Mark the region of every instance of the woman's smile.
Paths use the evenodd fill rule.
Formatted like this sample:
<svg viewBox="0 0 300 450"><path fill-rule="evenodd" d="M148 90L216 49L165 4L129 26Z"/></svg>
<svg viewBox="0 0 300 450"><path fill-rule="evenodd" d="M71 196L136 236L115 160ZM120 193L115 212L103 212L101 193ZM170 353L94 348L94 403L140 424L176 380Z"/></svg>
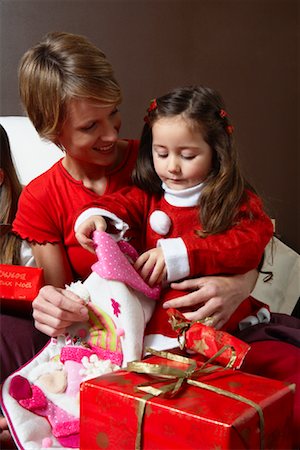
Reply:
<svg viewBox="0 0 300 450"><path fill-rule="evenodd" d="M105 153L110 153L113 148L114 148L115 144L115 142L114 142L110 144L109 145L97 147L93 147L93 150L100 151L98 152Z"/></svg>

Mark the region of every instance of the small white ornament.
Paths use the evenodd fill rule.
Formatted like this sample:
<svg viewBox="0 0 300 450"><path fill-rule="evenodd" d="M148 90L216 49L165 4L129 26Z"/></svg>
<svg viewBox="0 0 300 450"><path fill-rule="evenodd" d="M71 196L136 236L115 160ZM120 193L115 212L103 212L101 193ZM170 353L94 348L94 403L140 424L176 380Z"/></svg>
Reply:
<svg viewBox="0 0 300 450"><path fill-rule="evenodd" d="M172 223L170 217L164 212L159 210L155 210L151 215L149 221L151 229L157 233L163 236L167 234L169 231Z"/></svg>
<svg viewBox="0 0 300 450"><path fill-rule="evenodd" d="M82 283L81 281L78 281L74 282L70 282L72 283L68 286L69 285L65 285L66 289L71 291L73 292L81 298L83 299L86 304L88 304L90 300L90 295L87 289Z"/></svg>

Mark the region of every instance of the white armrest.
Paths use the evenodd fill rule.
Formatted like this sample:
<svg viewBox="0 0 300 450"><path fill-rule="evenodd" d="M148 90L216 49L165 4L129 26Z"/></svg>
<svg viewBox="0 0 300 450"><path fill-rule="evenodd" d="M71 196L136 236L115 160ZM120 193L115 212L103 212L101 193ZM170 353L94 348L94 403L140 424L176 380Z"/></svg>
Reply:
<svg viewBox="0 0 300 450"><path fill-rule="evenodd" d="M272 312L277 312L291 314L300 296L300 255L286 245L278 239L274 238L273 250L271 241L266 248L264 264L262 270L273 272L273 279L264 283L265 274L260 274L254 290L251 296L268 304Z"/></svg>

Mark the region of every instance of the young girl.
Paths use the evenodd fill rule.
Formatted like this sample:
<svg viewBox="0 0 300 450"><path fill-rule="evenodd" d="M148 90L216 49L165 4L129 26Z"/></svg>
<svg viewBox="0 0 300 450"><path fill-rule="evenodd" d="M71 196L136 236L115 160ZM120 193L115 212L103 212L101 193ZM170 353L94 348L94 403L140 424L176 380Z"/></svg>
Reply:
<svg viewBox="0 0 300 450"><path fill-rule="evenodd" d="M0 165L0 213L1 229L0 233L1 238L0 243L0 264L32 265L34 264L30 248L28 244L10 232L12 223L16 215L18 200L22 190L22 187L17 175L12 158L7 134L4 128L0 124L0 132L1 136L0 147L1 152Z"/></svg>
<svg viewBox="0 0 300 450"><path fill-rule="evenodd" d="M22 187L19 180L13 163L9 141L7 134L4 128L0 124L0 135L1 139L0 144L0 217L1 221L0 256L0 264L8 264L30 266L35 267L35 262L29 244L11 232L11 228L17 209L18 202ZM1 346L1 364L0 383L13 371L17 369L19 365L29 359L45 344L47 337L32 327L32 317L21 316L14 310L2 307L1 314L0 338ZM31 345L24 346L21 353L18 346L19 340L31 340Z"/></svg>
<svg viewBox="0 0 300 450"><path fill-rule="evenodd" d="M18 200L22 190L22 186L18 178L12 158L8 136L4 128L0 124L0 235L0 264L6 264L34 266L34 260L29 244L11 233L11 226L16 213ZM18 339L16 339L16 335L19 325L24 330L23 324L26 324L29 320L32 324L32 319L20 317L11 310L7 311L1 308L1 336L0 340L1 344L1 360L0 383L14 370L18 368L21 362L19 358L30 359L33 351L36 352L45 344L46 340L38 331L31 328L28 332L23 334L22 338L26 341L31 338L32 343L31 347L25 348L21 356L18 357ZM7 448L14 448L9 435L7 428L6 420L0 414L0 443ZM2 331L5 327L5 333ZM6 347L7 351L3 351Z"/></svg>
<svg viewBox="0 0 300 450"><path fill-rule="evenodd" d="M106 230L108 224L116 227L120 237L131 238L133 243L139 235L138 249L144 251L135 263L135 267L150 284L170 282L201 275L244 273L258 266L263 255L264 248L272 237L273 229L271 221L263 210L261 201L242 176L237 161L237 155L233 142L232 129L222 98L214 90L201 86L181 88L152 101L146 117L134 177L134 185L108 197L104 196L78 218L75 227L79 243L92 251L90 236L93 230ZM244 319L240 326L245 326L247 315L254 315L256 322L269 320L269 312L262 303L247 299L224 327L228 332L236 329L240 320ZM151 331L168 333L167 319L160 307L162 320L152 320ZM170 298L171 293L165 290L165 298Z"/></svg>

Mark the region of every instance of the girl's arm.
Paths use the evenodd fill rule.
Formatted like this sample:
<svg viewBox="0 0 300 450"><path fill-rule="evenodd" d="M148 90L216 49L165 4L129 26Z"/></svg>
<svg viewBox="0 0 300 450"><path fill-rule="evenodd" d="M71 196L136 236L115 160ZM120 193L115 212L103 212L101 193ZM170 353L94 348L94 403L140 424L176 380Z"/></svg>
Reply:
<svg viewBox="0 0 300 450"><path fill-rule="evenodd" d="M92 237L94 231L98 230L99 231L106 231L107 227L107 223L104 217L100 215L91 215L81 223L76 225L75 226L75 235L80 245L87 250L93 253L95 253L94 245ZM91 210L87 209L86 211L87 213ZM99 214L102 212L99 210Z"/></svg>
<svg viewBox="0 0 300 450"><path fill-rule="evenodd" d="M241 210L238 219L238 223L226 231L204 237L197 236L192 228L178 238L159 240L159 244L163 249L168 272L168 279L171 281L202 275L226 274L231 275L242 274L254 269L259 266L265 248L273 235L273 225L270 219L263 211L260 199L252 193L249 201L250 215L245 205Z"/></svg>
<svg viewBox="0 0 300 450"><path fill-rule="evenodd" d="M42 332L50 336L57 336L65 333L68 326L75 322L87 320L88 313L83 300L69 290L62 289L73 280L71 269L63 246L60 244L49 244L41 245L36 244L32 245L33 254L38 267L44 268L44 278L46 285L40 291L37 297L33 302L33 314L36 328Z"/></svg>
<svg viewBox="0 0 300 450"><path fill-rule="evenodd" d="M249 296L254 288L257 280L258 274L257 270L252 270L244 274L231 276L210 276L186 280L182 282L171 284L171 288L180 291L190 291L185 295L165 302L163 308L175 308L190 307L190 312L183 313L187 319L195 321L203 319L207 317L213 317L213 325L216 329L220 329L228 320L243 300Z"/></svg>

